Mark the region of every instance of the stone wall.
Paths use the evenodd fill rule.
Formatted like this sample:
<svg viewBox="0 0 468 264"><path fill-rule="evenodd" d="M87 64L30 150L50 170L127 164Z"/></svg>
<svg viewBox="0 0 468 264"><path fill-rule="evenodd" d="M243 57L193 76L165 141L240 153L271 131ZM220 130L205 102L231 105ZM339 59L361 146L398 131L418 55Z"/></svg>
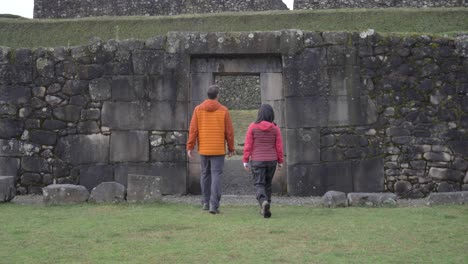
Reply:
<svg viewBox="0 0 468 264"><path fill-rule="evenodd" d="M203 0L113 0L87 1L64 0L34 0L34 18L72 18L87 17L110 16L151 16L207 13L230 12L258 11L275 10L287 10L286 5L280 0L219 0L215 1Z"/></svg>
<svg viewBox="0 0 468 264"><path fill-rule="evenodd" d="M215 83L219 85L221 89L220 90L221 97L220 98L220 102L230 109L235 110L255 110L259 108L261 104L260 84L260 80L259 76L248 76L245 75L241 76L216 76Z"/></svg>
<svg viewBox="0 0 468 264"><path fill-rule="evenodd" d="M367 32L359 34L306 33L304 43L311 48L292 59L300 66L300 60L309 61L317 57L317 62L309 64L304 70L287 79L303 82L291 86L296 89L291 94L304 97L295 99L286 113L289 127L296 125L298 129L287 134L289 150L288 163L295 162L293 173L288 171L289 177L298 177L299 186L291 186L300 194L319 194L328 189L340 189L346 192L355 191L393 191L403 196L420 197L432 191L445 191L467 189L467 171L467 77L466 38L457 41L426 36L412 37L384 37ZM305 104L309 119L295 116ZM383 176L380 181L378 174ZM324 175L315 177L309 175Z"/></svg>
<svg viewBox="0 0 468 264"><path fill-rule="evenodd" d="M351 8L390 8L394 7L401 8L399 7L414 8L441 7L468 7L468 0L343 0L339 1L335 0L294 0L294 10L303 9L328 9Z"/></svg>
<svg viewBox="0 0 468 264"><path fill-rule="evenodd" d="M176 32L142 41L132 40L102 42L97 39L85 46L30 49L0 48L0 176L16 176L19 193L38 193L41 187L53 182L83 184L89 189L104 181L115 180L124 184L128 174L162 176L164 194L190 192L191 176L197 174L195 165L188 164L184 149L191 110L204 96L203 88L214 82L213 75L237 72L261 75L262 101L273 105L283 132L287 166L279 180L280 188L292 195L320 195L329 190L349 192L368 192L391 191L405 196L418 197L434 191L466 190L468 182L468 38L450 39L426 36L386 37L370 32L356 33L323 33L289 30L278 32L190 33ZM193 56L213 57L201 70ZM227 55L234 60L222 60L217 57Z"/></svg>

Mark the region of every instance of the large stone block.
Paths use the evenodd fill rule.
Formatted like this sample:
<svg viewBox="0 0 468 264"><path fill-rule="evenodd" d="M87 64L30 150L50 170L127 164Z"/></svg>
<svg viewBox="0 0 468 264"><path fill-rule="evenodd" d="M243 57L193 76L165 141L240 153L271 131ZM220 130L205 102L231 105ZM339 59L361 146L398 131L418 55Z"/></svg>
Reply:
<svg viewBox="0 0 468 264"><path fill-rule="evenodd" d="M147 131L114 131L111 136L110 143L110 160L113 162L137 162L141 161L143 162L149 160L149 140Z"/></svg>
<svg viewBox="0 0 468 264"><path fill-rule="evenodd" d="M448 142L448 144L453 151L454 152L459 155L464 156L468 156L468 140L461 140L457 141L454 141ZM464 105L468 105L468 104L464 103Z"/></svg>
<svg viewBox="0 0 468 264"><path fill-rule="evenodd" d="M156 175L161 176L162 184L162 194L185 194L187 191L187 163L128 163L124 164L119 164L115 165L115 169L114 173L115 177L115 181L127 186L127 178L129 174L150 175Z"/></svg>
<svg viewBox="0 0 468 264"><path fill-rule="evenodd" d="M22 170L26 171L35 172L49 172L49 166L47 160L43 159L44 158L32 157L23 157L21 160L21 166Z"/></svg>
<svg viewBox="0 0 468 264"><path fill-rule="evenodd" d="M166 50L170 53L205 54L277 54L281 53L281 38L282 34L279 30L272 32L211 32L207 33L169 32L168 34ZM286 38L282 41L285 42Z"/></svg>
<svg viewBox="0 0 468 264"><path fill-rule="evenodd" d="M451 156L449 153L441 152L426 152L428 153L424 153L423 158L429 161L442 162L448 162L451 160Z"/></svg>
<svg viewBox="0 0 468 264"><path fill-rule="evenodd" d="M92 189L90 197L88 202L101 203L116 203L125 201L126 191L125 186L119 183L115 182L104 182Z"/></svg>
<svg viewBox="0 0 468 264"><path fill-rule="evenodd" d="M282 54L285 55L291 55L295 54L300 53L303 48L304 50L304 33L300 30L293 29L290 29L281 31L280 48Z"/></svg>
<svg viewBox="0 0 468 264"><path fill-rule="evenodd" d="M283 82L283 75L280 71L280 73L262 72L260 75L261 93L261 97L262 101L269 101L282 100L284 99Z"/></svg>
<svg viewBox="0 0 468 264"><path fill-rule="evenodd" d="M31 90L29 87L23 86L13 85L15 86L4 85L0 85L0 104L25 104L28 102L31 97Z"/></svg>
<svg viewBox="0 0 468 264"><path fill-rule="evenodd" d="M45 120L43 124L42 125L43 128L47 130L56 130L63 129L67 127L67 123L59 120Z"/></svg>
<svg viewBox="0 0 468 264"><path fill-rule="evenodd" d="M327 94L325 93L330 84L330 80L327 72L325 68L326 66L326 48L308 48L301 53L296 55L286 56L283 57L284 67L283 71L284 85L284 93L286 97L318 96Z"/></svg>
<svg viewBox="0 0 468 264"><path fill-rule="evenodd" d="M90 191L95 187L104 182L109 182L114 181L114 170L112 165L106 165L102 164L100 165L87 165L79 167L79 184L86 187Z"/></svg>
<svg viewBox="0 0 468 264"><path fill-rule="evenodd" d="M191 73L240 73L238 72L247 73L275 73L281 76L282 70L282 66L281 57L277 56L240 56L233 58L226 57L220 58L194 58L190 63L191 69L190 67ZM269 77L278 78L278 76L267 76Z"/></svg>
<svg viewBox="0 0 468 264"><path fill-rule="evenodd" d="M184 147L174 146L171 147L153 147L151 150L151 161L160 162L183 162L187 161L186 152L186 151Z"/></svg>
<svg viewBox="0 0 468 264"><path fill-rule="evenodd" d="M453 205L468 204L468 191L462 191L464 192L459 192L437 193L431 193L428 198L427 201L427 205L431 206L438 205Z"/></svg>
<svg viewBox="0 0 468 264"><path fill-rule="evenodd" d="M140 175L128 174L127 193L127 201L132 202L149 202L160 201L162 198L162 194L161 190L162 184L162 180L160 176L156 176Z"/></svg>
<svg viewBox="0 0 468 264"><path fill-rule="evenodd" d="M0 203L4 202L8 202L12 200L15 196L16 194L15 181L15 177L13 176L0 176Z"/></svg>
<svg viewBox="0 0 468 264"><path fill-rule="evenodd" d="M85 80L90 80L94 79L99 78L104 74L104 67L101 65L96 64L92 65L80 65L78 69L78 74L80 79Z"/></svg>
<svg viewBox="0 0 468 264"><path fill-rule="evenodd" d="M443 168L431 167L429 171L429 177L430 177L437 180L449 181L460 182L464 176L462 172L460 171Z"/></svg>
<svg viewBox="0 0 468 264"><path fill-rule="evenodd" d="M9 140L0 139L0 157L5 156L26 156L24 155L30 156L34 153L35 153L39 152L39 148L36 144L26 143L22 141L16 140L15 139Z"/></svg>
<svg viewBox="0 0 468 264"><path fill-rule="evenodd" d="M275 118L274 122L276 123L278 127L283 128L287 127L286 126L285 113L285 101L283 100L278 100L274 101L262 101L262 104L267 104L271 105L275 114Z"/></svg>
<svg viewBox="0 0 468 264"><path fill-rule="evenodd" d="M379 158L375 158L353 162L353 190L356 192L380 192L384 191L384 163L383 158Z"/></svg>
<svg viewBox="0 0 468 264"><path fill-rule="evenodd" d="M187 126L187 104L182 102L168 101L162 101L160 102L148 102L144 103L130 102L104 102L102 113L102 125L118 130L185 130Z"/></svg>
<svg viewBox="0 0 468 264"><path fill-rule="evenodd" d="M375 103L367 96L356 97L346 96L332 96L328 97L316 97L286 98L286 111L288 128L317 127L352 126L372 124L377 121L377 112Z"/></svg>
<svg viewBox="0 0 468 264"><path fill-rule="evenodd" d="M20 166L20 159L16 158L2 157L0 157L0 175L6 175L17 176Z"/></svg>
<svg viewBox="0 0 468 264"><path fill-rule="evenodd" d="M0 138L5 138L5 139L18 137L22 135L24 127L23 121L19 120L7 119L0 119Z"/></svg>
<svg viewBox="0 0 468 264"><path fill-rule="evenodd" d="M145 99L145 87L142 85L137 86L134 82L134 77L130 76L118 76L113 78L110 86L112 89L112 100L121 101L132 101L138 99ZM143 79L147 77L138 77Z"/></svg>
<svg viewBox="0 0 468 264"><path fill-rule="evenodd" d="M85 121L83 122L79 122L77 126L77 129L78 133L83 134L90 134L99 133L100 131L100 129L96 121Z"/></svg>
<svg viewBox="0 0 468 264"><path fill-rule="evenodd" d="M111 98L111 84L109 80L102 78L98 78L100 79L95 79L89 82L89 92L92 100L97 101L107 100Z"/></svg>
<svg viewBox="0 0 468 264"><path fill-rule="evenodd" d="M132 58L133 60L133 67L134 73L139 75L150 74L152 75L157 74L161 74L162 72L164 61L164 52L155 50L141 50L133 52Z"/></svg>
<svg viewBox="0 0 468 264"><path fill-rule="evenodd" d="M42 181L42 178L40 174L36 173L25 173L20 177L20 181L23 186L35 186L39 185Z"/></svg>
<svg viewBox="0 0 468 264"><path fill-rule="evenodd" d="M16 115L17 109L18 108L14 105L10 104L0 104L0 115L8 115L12 116Z"/></svg>
<svg viewBox="0 0 468 264"><path fill-rule="evenodd" d="M90 195L88 191L84 186L68 184L54 184L43 188L43 200L46 205L55 205L76 204L83 203L87 201Z"/></svg>
<svg viewBox="0 0 468 264"><path fill-rule="evenodd" d="M144 78L142 83L148 92L149 99L153 101L183 101L187 100L188 94L188 89L179 83L178 77L174 71L170 71L170 72L160 75L151 76ZM137 81L136 85L140 84Z"/></svg>
<svg viewBox="0 0 468 264"><path fill-rule="evenodd" d="M66 81L63 87L62 92L67 95L73 95L84 94L88 92L88 87L89 83L88 81L80 80L70 80Z"/></svg>
<svg viewBox="0 0 468 264"><path fill-rule="evenodd" d="M57 146L55 152L58 157L68 163L76 165L90 163L107 163L109 160L109 136L98 134L91 135L71 135L63 137L58 140Z"/></svg>
<svg viewBox="0 0 468 264"><path fill-rule="evenodd" d="M286 149L288 164L292 165L300 163L311 163L320 161L320 133L319 129L286 129L286 140L287 144Z"/></svg>
<svg viewBox="0 0 468 264"><path fill-rule="evenodd" d="M147 49L160 50L164 49L164 48L166 41L167 36L155 36L145 40L145 44L144 48Z"/></svg>
<svg viewBox="0 0 468 264"><path fill-rule="evenodd" d="M194 102L201 102L207 98L207 91L208 87L214 83L214 76L212 72L208 72L210 73L191 73L190 76L190 87L191 101ZM193 108L194 107L189 108L192 110Z"/></svg>
<svg viewBox="0 0 468 264"><path fill-rule="evenodd" d="M348 205L347 197L345 193L343 192L333 191L329 191L324 194L322 198L322 202L323 206L328 207L347 207Z"/></svg>
<svg viewBox="0 0 468 264"><path fill-rule="evenodd" d="M201 173L201 167L200 163L190 162L188 165L188 181L187 179L188 192L189 194L200 195L201 193L200 179Z"/></svg>
<svg viewBox="0 0 468 264"><path fill-rule="evenodd" d="M318 196L322 195L327 191L322 187L326 184L322 181L324 181L324 177L320 174L322 169L320 165L304 164L298 164L294 165L288 165L288 175L287 179L288 185L288 194L292 196ZM345 186L341 189L348 189L350 188ZM340 182L345 185L344 181ZM348 178L348 182L350 181Z"/></svg>
<svg viewBox="0 0 468 264"><path fill-rule="evenodd" d="M362 92L362 86L360 78L360 68L353 66L347 66L345 67L334 67L328 69L328 75L330 79L330 95L345 96L350 96L355 98L360 96Z"/></svg>
<svg viewBox="0 0 468 264"><path fill-rule="evenodd" d="M380 157L375 159L352 162L353 161L333 162L322 164L297 164L288 166L288 191L289 195L298 196L322 196L326 191L333 190L339 191L347 193L355 191L378 192L383 191L384 186L383 161Z"/></svg>
<svg viewBox="0 0 468 264"><path fill-rule="evenodd" d="M53 112L54 117L58 119L63 121L74 122L78 121L80 119L81 107L76 106L72 105L65 105L67 106L59 107L54 109Z"/></svg>
<svg viewBox="0 0 468 264"><path fill-rule="evenodd" d="M53 145L56 143L57 139L57 133L52 131L42 130L34 130L30 132L29 136L29 140L34 143L36 143L42 145Z"/></svg>
<svg viewBox="0 0 468 264"><path fill-rule="evenodd" d="M395 206L396 204L397 197L395 194L391 193L348 193L348 200L349 206L368 206L372 207L379 206Z"/></svg>
<svg viewBox="0 0 468 264"><path fill-rule="evenodd" d="M3 46L0 46L0 64L9 63L10 63L10 57L11 48Z"/></svg>
<svg viewBox="0 0 468 264"><path fill-rule="evenodd" d="M88 109L82 109L81 114L81 120L99 120L101 115L100 109L98 108L92 108Z"/></svg>
<svg viewBox="0 0 468 264"><path fill-rule="evenodd" d="M327 48L327 59L328 65L335 66L351 66L356 65L358 60L356 48L354 46L342 45L332 45ZM359 71L356 72L359 73Z"/></svg>

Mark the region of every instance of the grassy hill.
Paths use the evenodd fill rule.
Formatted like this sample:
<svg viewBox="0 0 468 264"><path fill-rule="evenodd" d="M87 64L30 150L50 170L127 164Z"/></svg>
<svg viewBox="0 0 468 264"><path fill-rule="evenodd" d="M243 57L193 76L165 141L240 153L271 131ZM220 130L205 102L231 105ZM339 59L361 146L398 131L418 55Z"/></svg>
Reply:
<svg viewBox="0 0 468 264"><path fill-rule="evenodd" d="M360 31L371 28L380 33L452 35L458 32L468 32L468 8L432 8L428 9L355 9L321 10L278 11L239 13L227 13L196 15L188 15L157 17L110 17L52 20L32 20L0 18L0 45L12 47L48 47L86 44L91 37L97 36L104 40L133 38L144 39L157 35L165 34L170 31L269 31L285 29L299 29L307 31Z"/></svg>

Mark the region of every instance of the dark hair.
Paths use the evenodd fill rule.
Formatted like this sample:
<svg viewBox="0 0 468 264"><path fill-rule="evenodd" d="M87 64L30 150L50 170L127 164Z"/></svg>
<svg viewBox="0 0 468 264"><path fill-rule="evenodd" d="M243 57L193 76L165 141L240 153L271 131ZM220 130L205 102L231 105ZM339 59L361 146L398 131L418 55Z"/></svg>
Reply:
<svg viewBox="0 0 468 264"><path fill-rule="evenodd" d="M218 96L219 92L219 86L217 85L213 85L209 86L207 91L207 95L209 99L214 99Z"/></svg>
<svg viewBox="0 0 468 264"><path fill-rule="evenodd" d="M273 123L274 119L274 112L272 107L268 104L262 104L259 109L258 111L258 115L256 120L255 123L260 123L261 121L265 121Z"/></svg>

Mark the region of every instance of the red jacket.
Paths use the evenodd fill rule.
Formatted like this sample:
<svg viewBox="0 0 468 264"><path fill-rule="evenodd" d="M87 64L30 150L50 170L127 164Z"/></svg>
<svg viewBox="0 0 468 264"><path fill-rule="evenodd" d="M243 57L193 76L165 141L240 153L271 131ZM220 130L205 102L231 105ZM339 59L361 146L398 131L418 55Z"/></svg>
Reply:
<svg viewBox="0 0 468 264"><path fill-rule="evenodd" d="M198 152L203 155L226 155L226 141L227 143L229 152L234 152L234 132L230 115L228 109L216 100L207 99L195 108L192 117L189 130L189 135L187 145L187 150L193 150L197 141L198 141Z"/></svg>
<svg viewBox="0 0 468 264"><path fill-rule="evenodd" d="M273 123L265 121L261 121L260 123L251 123L246 134L245 140L243 160L244 163L249 161L249 159L253 161L278 161L279 165L283 163L283 146L281 134L280 129Z"/></svg>

